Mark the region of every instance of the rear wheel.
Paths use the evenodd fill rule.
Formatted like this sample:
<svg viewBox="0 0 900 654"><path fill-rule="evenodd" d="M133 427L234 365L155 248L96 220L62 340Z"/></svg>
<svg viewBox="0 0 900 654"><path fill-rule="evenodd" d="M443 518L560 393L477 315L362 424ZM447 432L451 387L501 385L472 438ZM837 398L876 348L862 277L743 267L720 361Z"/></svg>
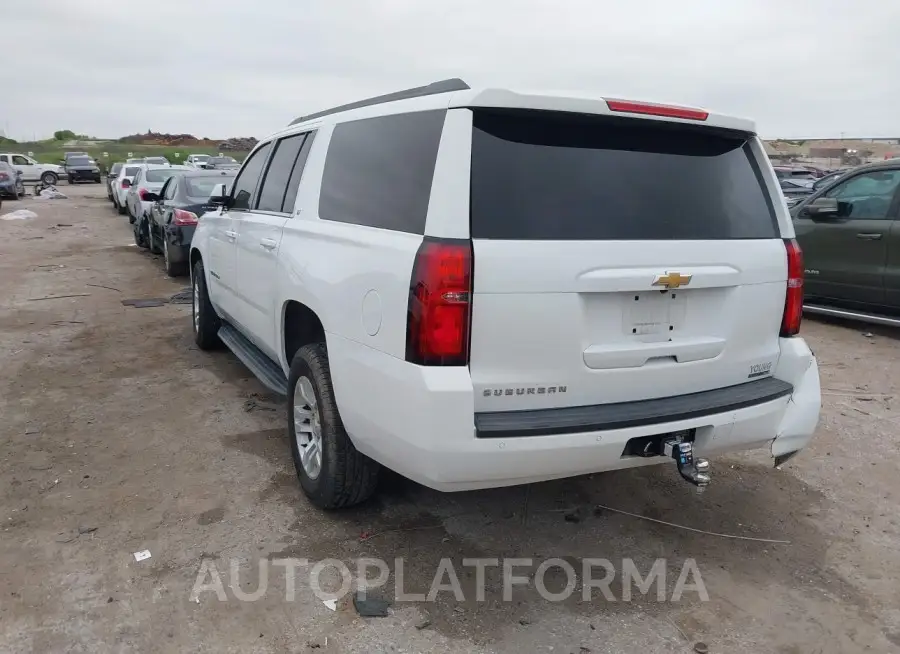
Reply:
<svg viewBox="0 0 900 654"><path fill-rule="evenodd" d="M325 343L314 343L300 348L293 358L289 379L289 431L292 456L301 487L312 503L324 510L352 506L368 499L377 487L380 465L356 450L345 430L337 407L331 379L326 347Z"/></svg>
<svg viewBox="0 0 900 654"><path fill-rule="evenodd" d="M41 181L43 184L48 186L57 184L59 180L59 176L52 172L44 172L41 177Z"/></svg>
<svg viewBox="0 0 900 654"><path fill-rule="evenodd" d="M174 262L171 260L168 241L164 233L163 236L163 250L166 274L171 277L176 277L183 276L187 270L185 262Z"/></svg>
<svg viewBox="0 0 900 654"><path fill-rule="evenodd" d="M151 253L156 254L163 254L162 248L158 244L153 233L149 219L143 218L140 220L143 220L147 226L147 237Z"/></svg>
<svg viewBox="0 0 900 654"><path fill-rule="evenodd" d="M222 323L214 310L210 301L206 284L205 272L202 259L194 265L191 278L192 284L192 322L195 341L201 350L211 350L216 349L222 344L217 334Z"/></svg>
<svg viewBox="0 0 900 654"><path fill-rule="evenodd" d="M74 177L70 176L69 176L67 180L70 185L74 185L75 184L75 180Z"/></svg>
<svg viewBox="0 0 900 654"><path fill-rule="evenodd" d="M139 221L134 224L133 228L135 244L140 247L145 249L149 247L146 238L143 228L140 221Z"/></svg>

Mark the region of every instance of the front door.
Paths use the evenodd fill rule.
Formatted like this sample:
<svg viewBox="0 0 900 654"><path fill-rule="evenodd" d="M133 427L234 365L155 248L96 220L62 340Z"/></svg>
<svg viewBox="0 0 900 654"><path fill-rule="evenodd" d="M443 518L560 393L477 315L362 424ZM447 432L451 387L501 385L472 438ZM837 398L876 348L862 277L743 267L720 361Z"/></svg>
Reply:
<svg viewBox="0 0 900 654"><path fill-rule="evenodd" d="M20 155L12 155L12 164L15 169L20 170L23 174L23 181L35 181L39 179L41 174L40 168L35 162L24 156Z"/></svg>
<svg viewBox="0 0 900 654"><path fill-rule="evenodd" d="M885 301L885 277L888 247L891 224L897 213L897 190L900 185L900 170L869 170L860 173L817 196L838 199L839 211L837 215L816 216L803 209L798 212L794 222L797 239L803 251L805 270L805 296L814 302L816 298L871 305L882 305Z"/></svg>

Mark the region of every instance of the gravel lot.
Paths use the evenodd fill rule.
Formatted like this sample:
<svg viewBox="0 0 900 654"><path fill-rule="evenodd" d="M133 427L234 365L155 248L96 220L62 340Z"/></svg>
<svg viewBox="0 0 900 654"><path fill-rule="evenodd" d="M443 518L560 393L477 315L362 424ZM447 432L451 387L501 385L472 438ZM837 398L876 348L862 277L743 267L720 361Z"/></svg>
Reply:
<svg viewBox="0 0 900 654"><path fill-rule="evenodd" d="M123 306L123 299L170 298L189 283L166 278L159 258L133 246L128 222L112 210L101 185L62 186L70 200L4 202L1 214L24 207L36 211L38 219L0 222L0 588L0 652L576 652L690 652L700 640L713 652L800 653L897 651L900 646L898 427L900 423L900 341L891 331L807 320L803 330L820 359L825 408L813 445L779 472L764 451L713 460L714 483L702 496L680 481L672 467L655 467L517 488L445 495L390 477L375 502L349 511L325 515L306 503L295 480L286 437L284 409L228 352L202 353L192 344L188 304L143 308ZM563 602L547 602L533 586L517 588L512 601L503 602L499 574L488 569L486 602L477 602L465 557L561 557L579 569L585 558L631 559L644 575L657 557L669 560L666 596L670 598L685 559L695 559L710 600L688 590L679 602L658 602L655 591L625 603L618 575L610 588L618 601L582 601L580 590ZM396 602L387 618L361 618L346 598L332 611L309 589L309 575L299 574L294 601L287 601L284 570L267 564L287 557L352 561L361 557L404 558L406 592L427 592L442 557L452 560L467 595L462 603L445 591L433 602ZM596 508L597 504L712 532L791 541L783 544L735 540L676 528ZM240 562L240 590L254 590L260 570L269 569L268 589L257 602L235 600L230 561ZM190 596L202 564L221 573L228 601L219 601L213 591ZM558 591L564 580L549 574L546 587ZM137 563L132 553L147 549L153 557ZM393 580L379 595L395 601Z"/></svg>

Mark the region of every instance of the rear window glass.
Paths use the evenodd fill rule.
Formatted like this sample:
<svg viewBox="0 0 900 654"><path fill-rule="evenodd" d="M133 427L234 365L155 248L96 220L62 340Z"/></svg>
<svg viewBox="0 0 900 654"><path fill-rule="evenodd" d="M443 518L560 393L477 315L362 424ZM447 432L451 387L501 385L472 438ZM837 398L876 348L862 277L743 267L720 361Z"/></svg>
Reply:
<svg viewBox="0 0 900 654"><path fill-rule="evenodd" d="M500 112L482 110L474 111L471 182L471 233L473 238L535 240L693 240L771 238L779 236L773 205L767 194L745 135L650 121L543 112Z"/></svg>
<svg viewBox="0 0 900 654"><path fill-rule="evenodd" d="M124 176L128 177L132 177L137 174L137 173L140 168L138 167L126 167L125 170L125 174Z"/></svg>
<svg viewBox="0 0 900 654"><path fill-rule="evenodd" d="M118 174L122 167L122 163L114 163L110 169L110 173L113 174Z"/></svg>
<svg viewBox="0 0 900 654"><path fill-rule="evenodd" d="M88 157L70 157L68 160L68 164L71 166L86 166L94 164Z"/></svg>
<svg viewBox="0 0 900 654"><path fill-rule="evenodd" d="M186 192L189 197L208 198L217 184L227 183L234 179L234 175L220 175L205 177L186 177Z"/></svg>
<svg viewBox="0 0 900 654"><path fill-rule="evenodd" d="M169 169L148 169L145 174L145 181L151 183L164 183L167 179L173 175L173 171Z"/></svg>
<svg viewBox="0 0 900 654"><path fill-rule="evenodd" d="M320 193L319 216L323 219L411 233L423 234L439 143L446 114L445 110L391 115L342 123L335 126L328 150Z"/></svg>

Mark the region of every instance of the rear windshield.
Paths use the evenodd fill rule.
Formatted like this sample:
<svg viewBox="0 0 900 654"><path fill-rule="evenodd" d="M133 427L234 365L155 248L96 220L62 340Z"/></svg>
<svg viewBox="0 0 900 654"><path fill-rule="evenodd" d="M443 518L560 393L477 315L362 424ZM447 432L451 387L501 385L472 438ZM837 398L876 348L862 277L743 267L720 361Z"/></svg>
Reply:
<svg viewBox="0 0 900 654"><path fill-rule="evenodd" d="M126 166L124 176L129 177L134 177L137 173L140 168L136 167Z"/></svg>
<svg viewBox="0 0 900 654"><path fill-rule="evenodd" d="M115 163L111 166L110 170L110 174L114 175L118 174L121 169L123 165L123 164L119 163Z"/></svg>
<svg viewBox="0 0 900 654"><path fill-rule="evenodd" d="M71 166L88 166L94 163L87 157L70 157L68 160L68 164Z"/></svg>
<svg viewBox="0 0 900 654"><path fill-rule="evenodd" d="M189 197L208 198L217 184L226 183L234 179L234 175L220 175L205 177L186 177L187 186L186 192Z"/></svg>
<svg viewBox="0 0 900 654"><path fill-rule="evenodd" d="M157 164L165 164L169 161L163 157L149 157L144 159L144 163Z"/></svg>
<svg viewBox="0 0 900 654"><path fill-rule="evenodd" d="M693 240L776 238L779 234L772 204L745 135L645 120L603 118L551 112L509 112L478 110L474 112L471 179L471 233L473 238L533 240Z"/></svg>
<svg viewBox="0 0 900 654"><path fill-rule="evenodd" d="M167 179L173 175L174 171L167 169L147 169L145 176L144 181L151 183L164 183Z"/></svg>

